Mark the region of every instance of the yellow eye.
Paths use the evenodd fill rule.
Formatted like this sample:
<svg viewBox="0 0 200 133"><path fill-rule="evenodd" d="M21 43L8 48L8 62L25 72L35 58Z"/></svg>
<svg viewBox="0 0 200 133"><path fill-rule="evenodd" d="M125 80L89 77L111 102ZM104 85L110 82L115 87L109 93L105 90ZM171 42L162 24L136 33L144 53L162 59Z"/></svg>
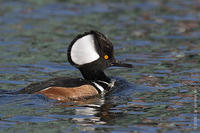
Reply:
<svg viewBox="0 0 200 133"><path fill-rule="evenodd" d="M108 60L107 59L110 57L108 55L104 55L104 59Z"/></svg>

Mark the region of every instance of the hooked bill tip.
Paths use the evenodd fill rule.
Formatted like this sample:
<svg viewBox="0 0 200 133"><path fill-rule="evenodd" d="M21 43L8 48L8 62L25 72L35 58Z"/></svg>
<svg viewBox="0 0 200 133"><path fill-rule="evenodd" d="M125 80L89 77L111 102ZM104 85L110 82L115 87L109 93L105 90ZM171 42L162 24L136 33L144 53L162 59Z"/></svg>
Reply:
<svg viewBox="0 0 200 133"><path fill-rule="evenodd" d="M124 63L123 63L119 61L116 61L112 63L112 66L122 67L133 68L133 65L132 64Z"/></svg>

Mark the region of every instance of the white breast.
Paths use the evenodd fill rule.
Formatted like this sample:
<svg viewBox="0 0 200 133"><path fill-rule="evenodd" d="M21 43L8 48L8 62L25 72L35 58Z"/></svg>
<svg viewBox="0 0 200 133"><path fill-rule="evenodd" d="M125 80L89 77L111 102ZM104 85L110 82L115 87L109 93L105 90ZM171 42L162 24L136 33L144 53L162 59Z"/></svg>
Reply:
<svg viewBox="0 0 200 133"><path fill-rule="evenodd" d="M94 36L90 34L88 35L87 35L77 40L73 45L71 49L71 57L72 61L76 64L81 65L85 64L90 63L96 60L100 57L95 48Z"/></svg>

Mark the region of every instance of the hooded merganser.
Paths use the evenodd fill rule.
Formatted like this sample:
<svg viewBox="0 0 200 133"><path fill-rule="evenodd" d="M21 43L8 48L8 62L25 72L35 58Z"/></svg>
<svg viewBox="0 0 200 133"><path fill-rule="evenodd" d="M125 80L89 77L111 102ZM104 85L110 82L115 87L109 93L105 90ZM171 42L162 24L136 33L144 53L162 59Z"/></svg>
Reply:
<svg viewBox="0 0 200 133"><path fill-rule="evenodd" d="M110 90L114 86L114 82L110 78L105 75L104 70L109 67L114 66L126 67L131 68L132 66L131 64L127 64L119 62L120 61L115 60L113 53L113 46L111 42L101 33L97 31L90 31L83 34L79 35L73 40L69 46L67 54L68 58L69 63L79 69L84 79L79 78L77 79L70 79L65 77L61 77L48 80L37 83L33 83L22 89L17 92L19 94L26 93L31 94L35 93L44 95L51 99L63 101L81 100L86 99L100 95L104 94Z"/></svg>

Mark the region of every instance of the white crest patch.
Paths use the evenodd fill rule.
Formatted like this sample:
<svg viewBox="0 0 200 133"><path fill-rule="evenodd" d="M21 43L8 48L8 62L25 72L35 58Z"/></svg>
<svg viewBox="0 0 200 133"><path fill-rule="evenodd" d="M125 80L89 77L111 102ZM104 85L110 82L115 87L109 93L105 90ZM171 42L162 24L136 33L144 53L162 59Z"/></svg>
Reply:
<svg viewBox="0 0 200 133"><path fill-rule="evenodd" d="M90 63L96 60L100 57L95 48L94 36L90 34L88 35L87 35L77 40L73 45L71 49L71 58L73 62L79 65L81 65L85 64Z"/></svg>

